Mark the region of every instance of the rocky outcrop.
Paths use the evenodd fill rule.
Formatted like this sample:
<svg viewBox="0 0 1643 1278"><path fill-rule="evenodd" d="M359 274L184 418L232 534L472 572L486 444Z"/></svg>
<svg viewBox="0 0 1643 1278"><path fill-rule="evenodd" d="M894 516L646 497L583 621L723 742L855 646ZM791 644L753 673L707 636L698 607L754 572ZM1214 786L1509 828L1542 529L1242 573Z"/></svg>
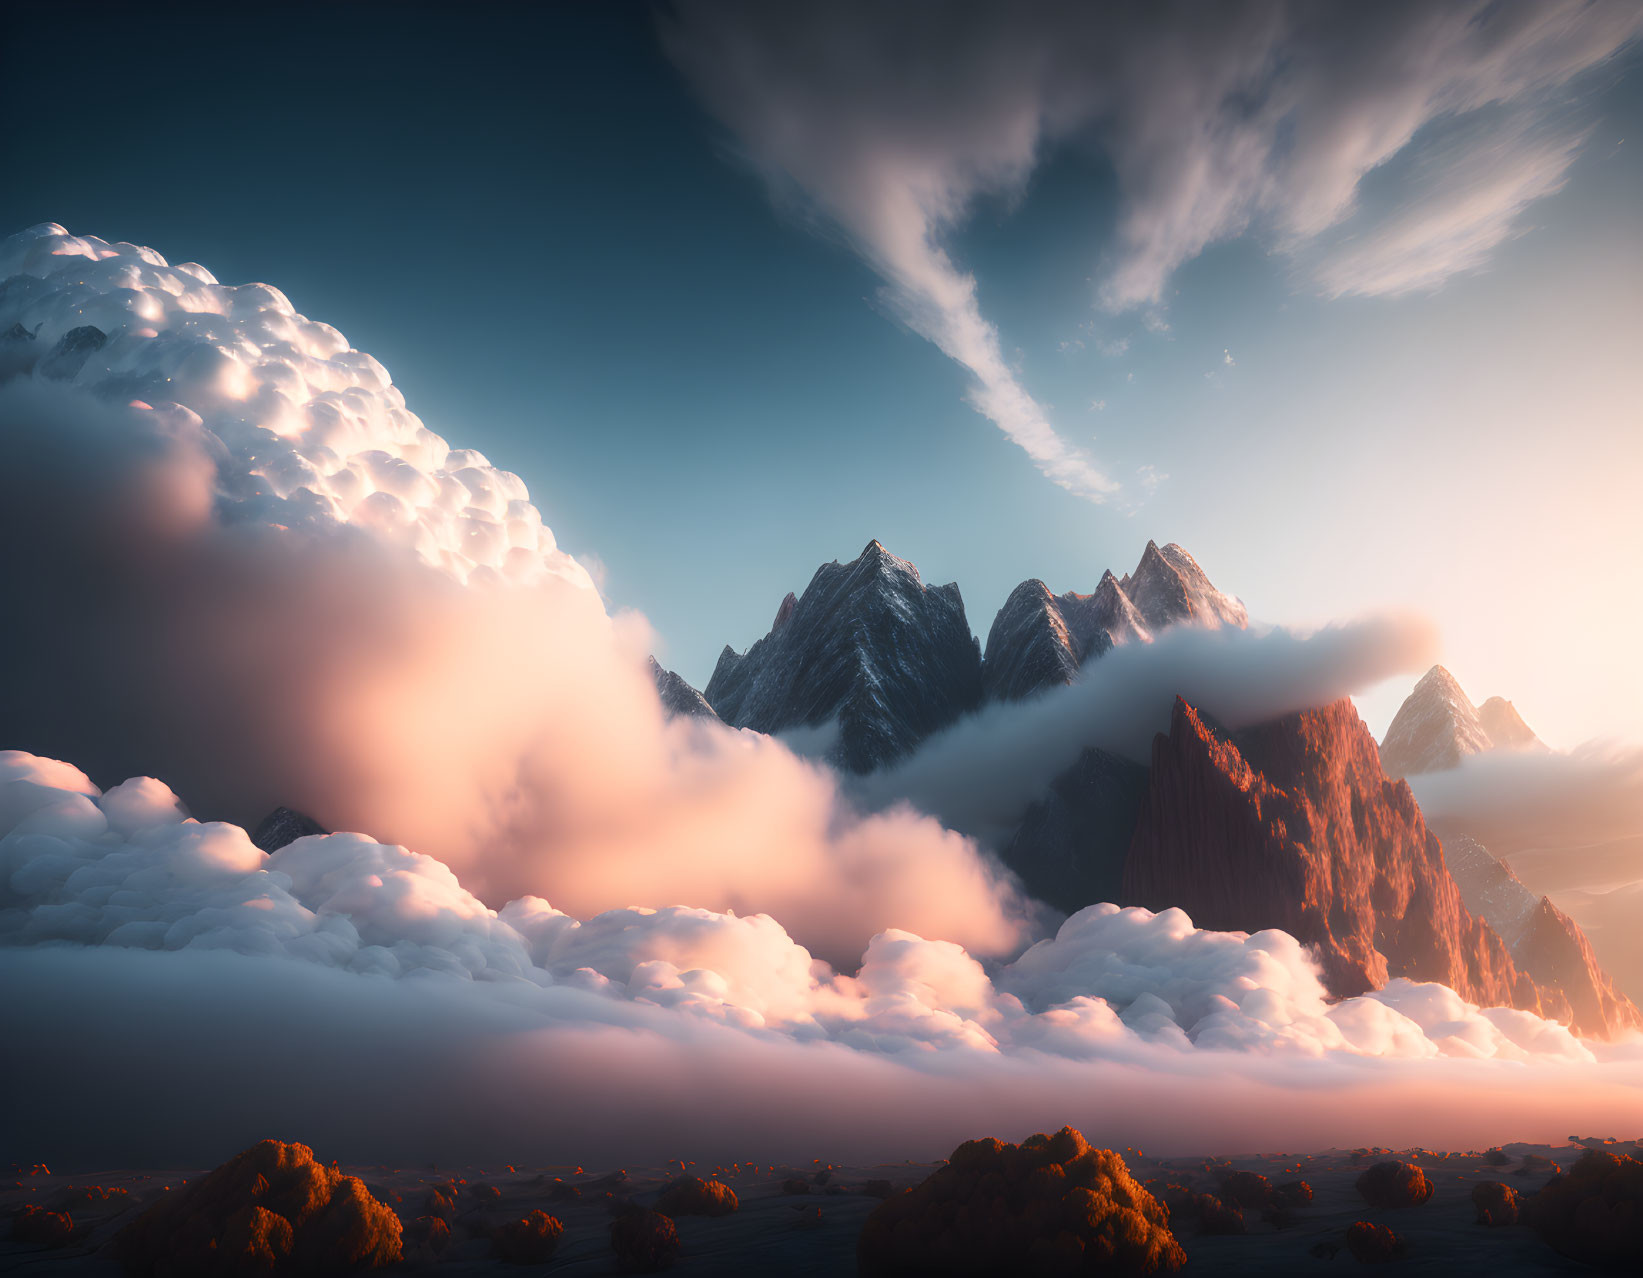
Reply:
<svg viewBox="0 0 1643 1278"><path fill-rule="evenodd" d="M1053 594L1043 582L1033 578L1016 587L998 613L988 634L983 667L984 693L989 700L1019 700L1054 686L1069 684L1077 678L1080 667L1121 643L1150 642L1158 631L1177 625L1246 627L1248 616L1241 602L1216 590L1191 555L1174 543L1161 548L1150 540L1134 573L1119 578L1106 570L1092 594Z"/></svg>
<svg viewBox="0 0 1643 1278"><path fill-rule="evenodd" d="M104 347L109 339L103 331L89 324L68 330L36 368L39 375L50 380L68 380L77 375L90 356Z"/></svg>
<svg viewBox="0 0 1643 1278"><path fill-rule="evenodd" d="M1555 989L1568 1003L1573 1026L1582 1033L1598 1034L1641 1023L1638 1009L1618 990L1599 962L1588 939L1574 919L1525 884L1473 836L1461 833L1446 833L1445 844L1448 865L1468 909L1485 920L1503 939L1517 967L1543 989ZM1475 708L1452 675L1437 665L1424 676L1389 726L1381 754L1389 775L1412 775L1455 767L1467 756L1493 750L1545 750L1510 702L1496 696Z"/></svg>
<svg viewBox="0 0 1643 1278"><path fill-rule="evenodd" d="M703 695L679 675L663 667L652 657L648 659L650 672L660 699L670 718L678 716L708 718L718 721L719 716Z"/></svg>
<svg viewBox="0 0 1643 1278"><path fill-rule="evenodd" d="M281 805L270 812L259 824L251 837L253 844L266 853L272 853L300 838L315 835L324 835L330 832L309 816Z"/></svg>
<svg viewBox="0 0 1643 1278"><path fill-rule="evenodd" d="M1072 634L1054 596L1043 582L1032 578L1016 587L995 617L987 639L983 663L983 691L988 700L1020 700L1050 686L1070 684L1076 679L1083 655L1082 646Z"/></svg>
<svg viewBox="0 0 1643 1278"><path fill-rule="evenodd" d="M1093 903L1120 901L1125 857L1147 790L1147 769L1127 759L1095 747L1084 751L1075 765L1055 779L1043 798L1032 804L1002 855L1032 895L1069 915Z"/></svg>
<svg viewBox="0 0 1643 1278"><path fill-rule="evenodd" d="M1095 591L1087 595L1068 592L1059 597L1059 605L1071 628L1081 644L1088 645L1097 634L1104 635L1111 645L1150 641L1152 636L1134 603L1124 592L1117 577L1109 570L1104 571Z"/></svg>
<svg viewBox="0 0 1643 1278"><path fill-rule="evenodd" d="M1446 984L1474 1003L1520 1007L1568 1021L1577 1019L1570 995L1557 982L1538 980L1520 967L1496 930L1466 909L1437 839L1427 828L1407 784L1385 778L1373 739L1347 699L1233 735L1219 732L1193 708L1177 700L1169 733L1155 738L1149 786L1123 875L1124 902L1155 908L1182 906L1199 926L1221 930L1281 928L1316 949L1327 986L1337 997L1360 994L1398 976ZM1577 1028L1606 1037L1630 1020L1618 1003L1580 1014Z"/></svg>
<svg viewBox="0 0 1643 1278"><path fill-rule="evenodd" d="M767 733L837 724L837 738L828 753L829 761L850 772L865 773L899 757L981 700L981 653L968 625L957 584L927 588L913 565L892 555L875 540L851 563L822 565L800 597L784 599L771 632L741 655L726 646L705 691L706 699L725 722Z"/></svg>
<svg viewBox="0 0 1643 1278"><path fill-rule="evenodd" d="M1444 839L1446 862L1468 909L1488 923L1511 948L1515 946L1541 899L1521 882L1508 867L1476 840L1468 836L1458 835Z"/></svg>
<svg viewBox="0 0 1643 1278"><path fill-rule="evenodd" d="M1224 626L1247 627L1247 613L1242 603L1216 589L1190 554L1173 542L1161 548L1150 540L1134 573L1119 579L1118 588L1131 602L1145 625L1154 633L1175 624L1191 624L1213 629Z"/></svg>
<svg viewBox="0 0 1643 1278"><path fill-rule="evenodd" d="M1467 756L1497 749L1545 749L1509 701L1493 696L1480 708L1472 703L1454 676L1441 665L1435 665L1423 676L1392 720L1380 746L1382 764L1388 776L1400 777L1455 768Z"/></svg>

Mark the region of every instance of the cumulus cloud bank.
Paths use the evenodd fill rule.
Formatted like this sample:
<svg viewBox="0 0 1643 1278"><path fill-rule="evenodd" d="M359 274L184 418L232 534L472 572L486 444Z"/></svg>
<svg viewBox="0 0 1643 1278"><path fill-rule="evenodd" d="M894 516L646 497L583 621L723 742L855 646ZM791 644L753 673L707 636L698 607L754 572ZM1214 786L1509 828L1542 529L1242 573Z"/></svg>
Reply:
<svg viewBox="0 0 1643 1278"><path fill-rule="evenodd" d="M1471 1008L1440 986L1419 995L1408 981L1360 999L1330 1004L1313 963L1296 940L1283 932L1215 933L1197 930L1182 912L1090 906L993 976L959 945L890 928L872 937L854 975L840 974L795 942L776 919L678 907L621 909L580 920L531 895L489 910L440 861L355 834L312 835L266 855L236 825L195 822L169 788L151 778L129 780L103 794L72 766L18 752L0 753L0 943L68 943L153 950L215 950L303 961L371 977L435 976L515 986L514 998L559 987L667 1008L718 1022L877 1051L963 1049L990 1053L1024 1047L1077 1058L1131 1055L1144 1043L1273 1053L1593 1059L1563 1027L1514 1010Z"/></svg>
<svg viewBox="0 0 1643 1278"><path fill-rule="evenodd" d="M101 779L159 773L187 791L199 811L251 824L277 803L304 809L331 829L364 830L438 856L494 902L539 891L580 912L651 902L777 913L808 945L851 956L884 926L909 926L989 954L1023 940L1015 889L969 842L910 810L860 816L841 800L833 774L759 735L665 719L646 668L643 619L609 616L580 567L557 548L519 480L437 437L408 412L380 366L265 286L222 287L200 267L172 268L154 251L74 236L50 224L11 238L0 249L0 331L11 376L0 389L0 539L20 552L0 566L12 621L0 636L0 716L13 744L74 759ZM74 364L63 339L88 324L109 338Z"/></svg>
<svg viewBox="0 0 1643 1278"><path fill-rule="evenodd" d="M1221 4L1088 5L1046 0L1005 5L692 3L663 23L664 42L677 65L784 201L796 202L846 237L887 283L890 302L907 323L975 376L970 400L1062 488L1100 502L1120 487L1098 463L1061 437L1005 358L999 334L980 309L976 278L952 258L949 241L982 196L1020 197L1045 154L1071 141L1093 141L1111 161L1120 189L1117 239L1099 294L1109 310L1159 306L1173 271L1211 245L1253 230L1306 261L1325 294L1391 295L1429 287L1486 261L1531 203L1560 188L1581 136L1548 111L1551 96L1577 75L1608 60L1643 30L1636 5L1579 0L1332 6L1259 0ZM1429 125L1510 108L1512 126L1445 141L1446 153L1417 173L1402 208L1380 221L1352 221L1353 237L1319 255L1309 251L1359 211L1362 180L1408 148L1419 153Z"/></svg>
<svg viewBox="0 0 1643 1278"><path fill-rule="evenodd" d="M1239 1139L1264 1145L1297 1117L1279 1081L1306 1078L1312 1095L1300 1108L1317 1121L1343 1088L1366 1089L1385 1136L1422 1061L1421 1084L1499 1091L1577 1070L1592 1099L1637 1106L1629 1046L1585 1045L1560 1026L1515 1010L1474 1008L1443 987L1397 981L1373 995L1330 1004L1311 960L1289 935L1202 932L1181 913L1093 906L992 974L959 946L892 929L873 937L854 976L816 960L773 919L682 908L618 910L579 920L534 897L489 910L440 861L354 835L312 836L265 855L234 825L194 822L165 785L137 778L103 793L69 765L12 751L0 756L0 958L12 998L9 1025L25 1044L12 1080L38 1102L18 1139L69 1143L71 1156L199 1158L227 1131L251 1134L276 1122L371 1158L520 1155L522 1142L551 1140L556 1158L660 1157L685 1140L692 1156L798 1156L801 1141L853 1156L889 1155L894 1138L935 1149L983 1121L1030 1125L1116 1105L1112 1087L1152 1106L1184 1082L1195 1099L1151 1120L1147 1140ZM130 1061L115 1089L102 1073L111 1035ZM179 1061L195 1080L185 1106L176 1093ZM1123 1120L1091 1114L1096 1129L1125 1131ZM57 1131L61 1112L77 1114L75 1133ZM427 1118L406 1135L405 1105ZM347 1060L348 1069L292 1065ZM1469 1106L1474 1134L1488 1122Z"/></svg>

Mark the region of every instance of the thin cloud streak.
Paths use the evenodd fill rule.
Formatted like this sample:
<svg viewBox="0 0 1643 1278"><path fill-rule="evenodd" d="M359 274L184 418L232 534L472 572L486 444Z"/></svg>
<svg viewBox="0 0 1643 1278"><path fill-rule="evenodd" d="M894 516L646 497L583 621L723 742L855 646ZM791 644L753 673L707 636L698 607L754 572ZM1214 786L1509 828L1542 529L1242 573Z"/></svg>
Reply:
<svg viewBox="0 0 1643 1278"><path fill-rule="evenodd" d="M950 242L983 196L1020 200L1045 154L1072 140L1095 143L1111 162L1120 188L1116 236L1096 299L1112 313L1139 311L1148 332L1169 332L1163 306L1174 271L1210 246L1253 231L1295 259L1309 258L1324 293L1399 296L1477 268L1518 228L1523 209L1559 188L1581 139L1538 131L1553 92L1616 55L1643 31L1643 9L1609 2L1410 4L1328 8L1257 0L1243 4L1114 6L1031 3L1006 6L686 4L659 24L666 52L781 200L840 232L886 282L890 309L976 378L967 398L1063 489L1100 503L1122 489L1108 469L1063 438L1005 357L997 328L981 311L975 276L952 258ZM1362 228L1333 255L1320 239L1356 215L1364 178L1407 149L1421 153L1428 126L1504 105L1518 112L1520 135L1479 139L1419 172L1398 213Z"/></svg>
<svg viewBox="0 0 1643 1278"><path fill-rule="evenodd" d="M1527 121L1517 120L1463 146L1440 148L1423 164L1422 197L1383 219L1362 236L1348 239L1316 265L1313 275L1325 297L1394 297L1435 290L1454 276L1485 268L1498 248L1523 232L1522 217L1529 206L1562 190L1587 135L1582 132L1540 136Z"/></svg>

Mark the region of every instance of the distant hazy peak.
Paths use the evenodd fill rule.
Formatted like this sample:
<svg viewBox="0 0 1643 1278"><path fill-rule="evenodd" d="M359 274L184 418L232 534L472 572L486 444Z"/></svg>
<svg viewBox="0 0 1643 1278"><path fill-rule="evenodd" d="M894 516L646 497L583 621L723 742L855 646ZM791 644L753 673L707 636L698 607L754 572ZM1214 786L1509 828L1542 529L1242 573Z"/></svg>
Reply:
<svg viewBox="0 0 1643 1278"><path fill-rule="evenodd" d="M1510 702L1498 697L1489 699L1481 710L1473 704L1454 676L1443 665L1434 665L1418 682L1391 722L1381 744L1382 763L1389 776L1398 777L1454 768L1466 757L1496 749L1544 748Z"/></svg>
<svg viewBox="0 0 1643 1278"><path fill-rule="evenodd" d="M1517 712L1513 703L1499 696L1494 696L1486 700L1478 709L1479 719L1495 748L1545 748L1536 735Z"/></svg>

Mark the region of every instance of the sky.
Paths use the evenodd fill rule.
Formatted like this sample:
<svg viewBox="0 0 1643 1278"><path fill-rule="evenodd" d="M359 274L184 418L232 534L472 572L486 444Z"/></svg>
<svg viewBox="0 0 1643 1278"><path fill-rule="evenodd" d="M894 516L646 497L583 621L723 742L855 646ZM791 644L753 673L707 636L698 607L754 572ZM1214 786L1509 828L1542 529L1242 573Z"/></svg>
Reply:
<svg viewBox="0 0 1643 1278"><path fill-rule="evenodd" d="M69 48L43 12L14 17L0 60L6 134L0 229L46 222L205 264L221 281L270 281L381 360L424 421L522 477L560 544L592 570L611 606L644 612L663 661L702 686L723 644L745 649L822 561L850 558L876 537L935 582L959 581L978 636L1016 582L1037 575L1057 590L1092 590L1103 569L1129 570L1149 538L1180 543L1259 620L1302 626L1393 607L1426 614L1442 629L1441 656L1475 699L1505 694L1550 744L1643 734L1636 494L1643 475L1643 171L1637 10L1630 6L1385 6L1367 30L1274 5L1098 10L958 8L937 30L928 8L607 5L533 8L368 5L235 13L86 11ZM1412 679L1359 699L1378 733Z"/></svg>

